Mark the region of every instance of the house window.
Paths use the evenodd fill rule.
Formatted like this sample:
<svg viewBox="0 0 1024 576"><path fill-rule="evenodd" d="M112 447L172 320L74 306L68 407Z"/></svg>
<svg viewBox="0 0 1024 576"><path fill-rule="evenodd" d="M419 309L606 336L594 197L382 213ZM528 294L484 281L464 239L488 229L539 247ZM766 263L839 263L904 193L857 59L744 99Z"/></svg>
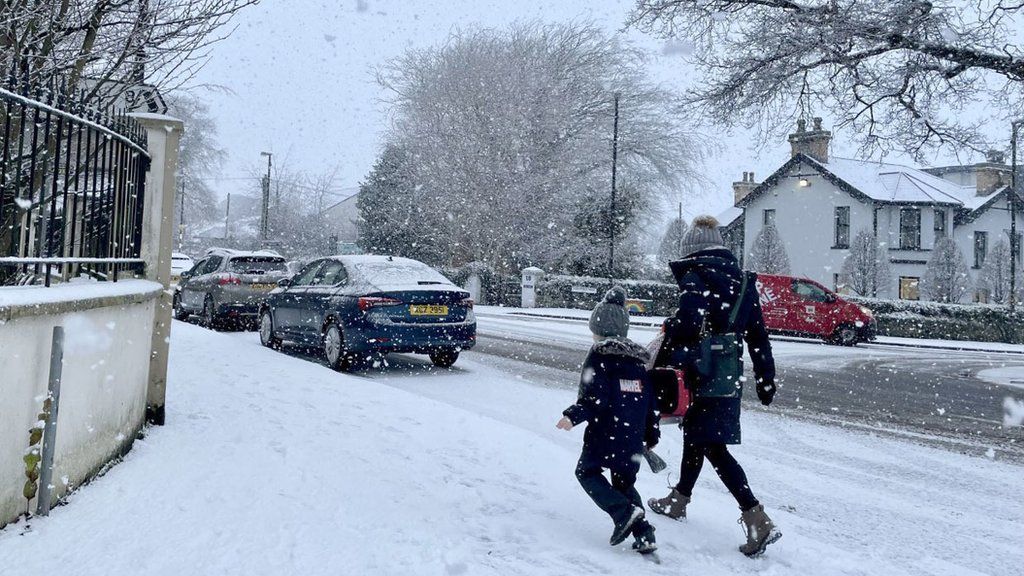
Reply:
<svg viewBox="0 0 1024 576"><path fill-rule="evenodd" d="M916 208L902 208L900 211L900 249L916 250L920 248L920 209Z"/></svg>
<svg viewBox="0 0 1024 576"><path fill-rule="evenodd" d="M934 224L933 222L934 237L936 241L941 238L946 237L947 231L946 210L936 209L934 213Z"/></svg>
<svg viewBox="0 0 1024 576"><path fill-rule="evenodd" d="M849 248L850 234L850 206L840 206L835 208L835 215L834 248Z"/></svg>
<svg viewBox="0 0 1024 576"><path fill-rule="evenodd" d="M974 231L974 268L981 268L984 264L987 252L988 240L987 232L983 231Z"/></svg>
<svg viewBox="0 0 1024 576"><path fill-rule="evenodd" d="M775 219L776 209L763 209L763 225L775 225Z"/></svg>
<svg viewBox="0 0 1024 576"><path fill-rule="evenodd" d="M919 300L919 278L915 277L901 276L899 279L899 298L903 300Z"/></svg>

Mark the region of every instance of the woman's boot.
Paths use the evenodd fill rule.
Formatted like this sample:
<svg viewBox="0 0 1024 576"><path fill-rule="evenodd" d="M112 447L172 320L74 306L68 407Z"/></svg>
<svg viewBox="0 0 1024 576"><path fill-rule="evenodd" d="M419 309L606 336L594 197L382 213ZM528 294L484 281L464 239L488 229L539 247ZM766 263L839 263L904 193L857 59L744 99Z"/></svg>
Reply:
<svg viewBox="0 0 1024 576"><path fill-rule="evenodd" d="M648 500L648 504L653 512L678 520L686 518L686 507L690 501L690 497L682 495L677 489L673 489L668 496L658 499L653 498Z"/></svg>
<svg viewBox="0 0 1024 576"><path fill-rule="evenodd" d="M739 551L749 557L756 557L763 553L767 546L777 541L782 535L764 511L763 505L759 505L742 512L738 522L744 526L746 532L747 542L739 547Z"/></svg>

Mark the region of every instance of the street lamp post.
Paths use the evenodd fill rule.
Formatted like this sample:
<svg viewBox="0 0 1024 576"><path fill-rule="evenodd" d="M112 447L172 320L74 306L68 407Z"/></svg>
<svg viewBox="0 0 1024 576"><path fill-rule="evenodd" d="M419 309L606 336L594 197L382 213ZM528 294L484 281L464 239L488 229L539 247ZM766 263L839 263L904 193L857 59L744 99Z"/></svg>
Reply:
<svg viewBox="0 0 1024 576"><path fill-rule="evenodd" d="M268 152L261 152L261 157L267 157L267 173L263 181L261 210L260 231L260 248L266 247L269 229L269 203L271 176L272 153Z"/></svg>
<svg viewBox="0 0 1024 576"><path fill-rule="evenodd" d="M1017 263L1020 247L1017 237L1016 224L1016 208L1018 196L1017 185L1017 147L1019 131L1024 124L1024 119L1013 121L1011 127L1011 164L1009 204L1009 209L1011 221L1010 232L1010 246L1011 250L1010 267L1010 281L1009 306L1012 311L1016 303L1016 281Z"/></svg>

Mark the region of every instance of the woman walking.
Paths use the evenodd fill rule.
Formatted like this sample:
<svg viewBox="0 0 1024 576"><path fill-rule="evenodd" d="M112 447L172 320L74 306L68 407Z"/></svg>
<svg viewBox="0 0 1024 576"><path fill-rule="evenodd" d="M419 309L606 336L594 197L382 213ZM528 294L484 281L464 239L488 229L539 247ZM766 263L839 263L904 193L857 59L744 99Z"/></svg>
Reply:
<svg viewBox="0 0 1024 576"><path fill-rule="evenodd" d="M677 519L685 518L693 487L707 459L739 505L747 540L738 550L750 557L758 556L782 536L751 491L744 471L728 450L728 445L741 443L740 418L742 386L742 348L745 340L753 365L757 395L763 405L770 405L776 391L774 361L758 298L755 274L741 271L735 257L725 246L716 220L707 215L695 219L683 242L681 260L669 264L681 291L678 312L665 322L665 337L656 359L655 366L670 366L684 368L694 399L683 421L684 445L679 482L667 497L648 501L652 511Z"/></svg>

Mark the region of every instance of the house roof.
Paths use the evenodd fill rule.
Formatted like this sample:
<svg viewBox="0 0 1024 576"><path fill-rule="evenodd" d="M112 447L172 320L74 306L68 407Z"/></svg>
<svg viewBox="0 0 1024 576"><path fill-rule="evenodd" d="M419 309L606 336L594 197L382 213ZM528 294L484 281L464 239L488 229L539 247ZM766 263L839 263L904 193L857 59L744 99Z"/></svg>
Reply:
<svg viewBox="0 0 1024 576"><path fill-rule="evenodd" d="M743 209L739 207L734 206L728 208L716 217L721 227L727 227L730 225L743 215Z"/></svg>
<svg viewBox="0 0 1024 576"><path fill-rule="evenodd" d="M835 157L824 163L804 154L796 154L740 202L738 206L744 206L777 183L796 167L806 167L862 201L892 204L935 205L958 207L972 212L990 206L1006 189L984 196L978 196L974 186L962 186L917 168L891 163Z"/></svg>

